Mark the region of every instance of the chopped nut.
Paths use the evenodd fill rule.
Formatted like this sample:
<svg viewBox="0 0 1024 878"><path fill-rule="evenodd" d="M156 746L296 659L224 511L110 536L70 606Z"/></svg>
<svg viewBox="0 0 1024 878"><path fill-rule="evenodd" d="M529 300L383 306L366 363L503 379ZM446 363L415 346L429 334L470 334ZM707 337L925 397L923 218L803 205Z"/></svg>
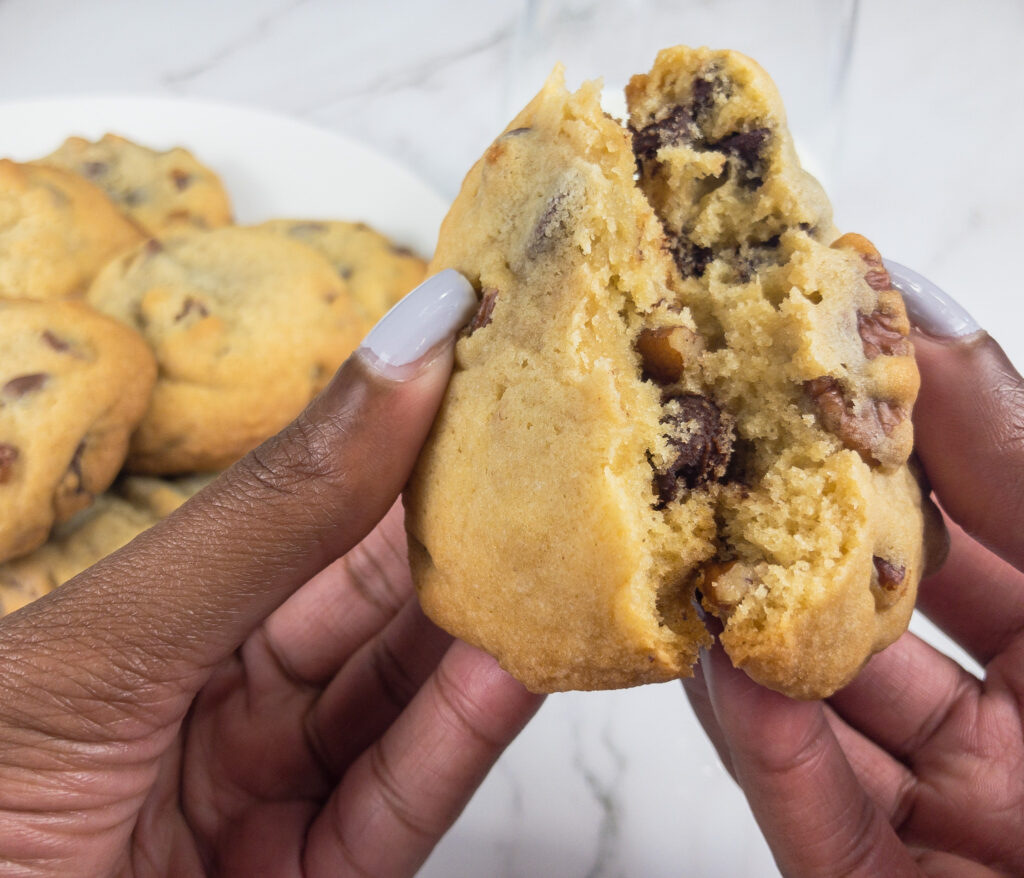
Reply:
<svg viewBox="0 0 1024 878"><path fill-rule="evenodd" d="M854 233L847 233L832 243L831 248L857 253L868 267L864 277L871 288L877 291L884 291L892 288L891 279L885 267L880 253L868 239L861 235Z"/></svg>
<svg viewBox="0 0 1024 878"><path fill-rule="evenodd" d="M686 327L672 327L644 328L637 337L635 347L641 358L644 378L665 385L674 383L680 380L686 363L695 359L700 353L703 347L701 340L695 333Z"/></svg>
<svg viewBox="0 0 1024 878"><path fill-rule="evenodd" d="M902 325L906 322L904 316L880 307L869 314L857 314L858 331L861 338L865 357L871 359L881 355L894 356L910 355L910 346Z"/></svg>
<svg viewBox="0 0 1024 878"><path fill-rule="evenodd" d="M885 439L907 416L907 412L897 404L883 400L870 400L857 412L852 401L847 398L839 381L830 376L823 376L804 383L805 392L816 407L822 426L840 440L846 448L857 451L868 464L872 466L886 462L879 450Z"/></svg>
<svg viewBox="0 0 1024 878"><path fill-rule="evenodd" d="M734 609L760 580L755 571L749 566L733 561L722 561L717 559L706 563L698 576L697 585L703 596L705 607L717 615L726 615Z"/></svg>

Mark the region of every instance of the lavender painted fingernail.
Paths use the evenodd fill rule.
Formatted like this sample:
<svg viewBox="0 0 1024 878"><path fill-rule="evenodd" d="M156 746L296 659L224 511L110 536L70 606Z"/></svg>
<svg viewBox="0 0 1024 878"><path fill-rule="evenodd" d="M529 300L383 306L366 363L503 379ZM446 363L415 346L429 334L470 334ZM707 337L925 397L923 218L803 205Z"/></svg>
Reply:
<svg viewBox="0 0 1024 878"><path fill-rule="evenodd" d="M885 259L884 264L891 277L893 284L902 294L911 323L927 334L942 338L959 339L979 332L982 328L966 309L939 287L918 273L898 263Z"/></svg>

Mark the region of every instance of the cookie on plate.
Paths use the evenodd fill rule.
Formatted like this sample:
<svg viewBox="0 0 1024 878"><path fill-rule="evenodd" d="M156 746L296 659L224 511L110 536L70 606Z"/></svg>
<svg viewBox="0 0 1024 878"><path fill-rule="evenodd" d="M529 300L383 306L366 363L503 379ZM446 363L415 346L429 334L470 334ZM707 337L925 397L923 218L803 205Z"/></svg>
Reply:
<svg viewBox="0 0 1024 878"><path fill-rule="evenodd" d="M0 300L0 561L23 554L42 544L54 523L63 521L85 507L111 483L126 457L129 436L146 411L156 376L156 363L148 347L138 333L78 302L64 301Z"/></svg>
<svg viewBox="0 0 1024 878"><path fill-rule="evenodd" d="M207 232L192 232L149 242L109 264L90 288L86 299L98 309L139 330L154 350L160 371L150 407L132 440L127 467L136 472L163 474L221 470L289 422L327 382L342 361L357 346L366 330L346 285L322 256L306 246L265 230L227 227Z"/></svg>
<svg viewBox="0 0 1024 878"><path fill-rule="evenodd" d="M0 616L12 612L46 594L131 541L137 535L168 515L211 480L213 475L168 480L146 477L127 477L119 481L111 491L98 497L93 505L56 528L45 544L26 556L0 565Z"/></svg>
<svg viewBox="0 0 1024 878"><path fill-rule="evenodd" d="M0 158L0 296L43 300L58 299L81 294L101 267L116 254L139 243L144 237L135 225L123 216L99 188L74 174L58 168L28 164L20 164Z"/></svg>
<svg viewBox="0 0 1024 878"><path fill-rule="evenodd" d="M681 50L659 56L653 75L630 86L632 135L601 111L595 83L570 96L557 73L472 168L441 230L432 270L456 267L481 291L480 310L457 345L455 373L406 495L411 565L424 609L443 628L486 649L530 688L541 691L619 687L689 675L699 646L710 643L697 603L723 619L722 642L734 662L764 684L797 697L824 697L849 680L868 657L906 629L923 563L923 498L906 462L912 439L909 416L918 383L902 305L872 247L857 236L835 242L828 200L797 164L778 98L766 75L741 55ZM663 88L671 70L690 88Z"/></svg>
<svg viewBox="0 0 1024 878"><path fill-rule="evenodd" d="M188 150L178 147L163 151L151 149L109 132L95 143L79 137L70 137L54 152L39 162L43 164L57 166L81 176L100 187L121 210L150 235L160 235L170 231L193 228L209 229L232 223L232 211L229 197L218 175L200 162Z"/></svg>
<svg viewBox="0 0 1024 878"><path fill-rule="evenodd" d="M399 300L425 278L426 262L406 248L394 243L384 235L361 222L280 219L266 222L258 227L285 235L309 245L323 254L347 283L356 301L370 325L374 324Z"/></svg>

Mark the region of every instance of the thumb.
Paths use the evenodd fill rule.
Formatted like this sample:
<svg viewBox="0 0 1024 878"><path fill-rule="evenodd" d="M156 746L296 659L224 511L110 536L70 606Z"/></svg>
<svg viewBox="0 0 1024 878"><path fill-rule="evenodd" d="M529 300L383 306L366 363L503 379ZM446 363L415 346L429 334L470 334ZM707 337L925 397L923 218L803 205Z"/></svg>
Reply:
<svg viewBox="0 0 1024 878"><path fill-rule="evenodd" d="M1024 381L997 343L953 299L929 281L899 265L887 262L894 282L904 295L910 317L919 330L914 342L922 383L914 413L916 449L937 495L947 513L971 535L1016 566L1024 565L1024 543L1019 525L1024 515Z"/></svg>
<svg viewBox="0 0 1024 878"><path fill-rule="evenodd" d="M406 482L435 415L450 374L454 333L469 319L477 305L473 287L455 271L447 270L426 281L388 313L337 372L328 387L281 433L259 446L166 520L52 594L38 609L29 625L64 626L80 646L117 644L117 649L145 679L185 681L229 655L265 617L314 574L358 543L391 507ZM47 639L61 638L61 631L49 631Z"/></svg>

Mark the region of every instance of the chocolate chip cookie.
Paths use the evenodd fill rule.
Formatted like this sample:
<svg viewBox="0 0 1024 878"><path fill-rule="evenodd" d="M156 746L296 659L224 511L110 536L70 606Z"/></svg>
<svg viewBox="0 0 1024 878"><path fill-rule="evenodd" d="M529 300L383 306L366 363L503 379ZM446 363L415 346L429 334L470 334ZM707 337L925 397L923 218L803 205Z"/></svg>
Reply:
<svg viewBox="0 0 1024 878"><path fill-rule="evenodd" d="M367 322L372 326L401 298L425 278L426 263L407 248L397 245L381 233L360 222L305 220L271 220L258 227L286 235L312 247L324 255L348 285Z"/></svg>
<svg viewBox="0 0 1024 878"><path fill-rule="evenodd" d="M128 477L118 481L112 490L98 497L92 506L55 528L49 540L42 546L26 556L0 565L0 615L12 612L46 594L131 541L137 535L168 515L211 480L211 475L168 480L146 477Z"/></svg>
<svg viewBox="0 0 1024 878"><path fill-rule="evenodd" d="M0 561L27 553L44 542L52 526L88 506L112 481L125 459L129 436L146 411L156 376L156 363L146 343L136 332L78 302L45 302L0 299Z"/></svg>
<svg viewBox="0 0 1024 878"><path fill-rule="evenodd" d="M753 678L798 698L824 697L849 680L867 658L906 629L924 562L922 493L906 462L913 441L909 415L919 383L905 313L873 247L859 235L835 239L830 207L818 184L799 167L775 88L759 66L734 53L679 48L661 53L651 73L630 83L628 130L602 113L594 83L570 96L557 73L472 168L441 230L433 270L456 267L480 290L480 309L456 347L456 371L406 496L411 565L424 609L443 628L489 651L527 686L539 691L627 686L691 674L699 646L710 643L701 613L720 616L724 648Z"/></svg>
<svg viewBox="0 0 1024 878"><path fill-rule="evenodd" d="M100 187L121 210L150 235L157 235L180 229L220 227L232 223L232 211L229 197L218 175L200 162L188 151L179 147L161 151L151 149L109 132L95 143L79 137L70 137L54 152L39 162L43 164L56 166L79 175Z"/></svg>
<svg viewBox="0 0 1024 878"><path fill-rule="evenodd" d="M101 267L116 254L139 243L144 237L135 225L123 216L99 188L74 174L58 168L18 163L0 158L0 296L44 300L63 298L81 294Z"/></svg>
<svg viewBox="0 0 1024 878"><path fill-rule="evenodd" d="M327 382L341 362L357 346L366 329L344 281L319 253L286 237L262 230L227 227L207 232L192 232L149 242L110 263L91 286L86 299L98 309L137 329L152 346L161 371L150 406L132 440L127 467L136 472L163 474L221 470L290 421Z"/></svg>

